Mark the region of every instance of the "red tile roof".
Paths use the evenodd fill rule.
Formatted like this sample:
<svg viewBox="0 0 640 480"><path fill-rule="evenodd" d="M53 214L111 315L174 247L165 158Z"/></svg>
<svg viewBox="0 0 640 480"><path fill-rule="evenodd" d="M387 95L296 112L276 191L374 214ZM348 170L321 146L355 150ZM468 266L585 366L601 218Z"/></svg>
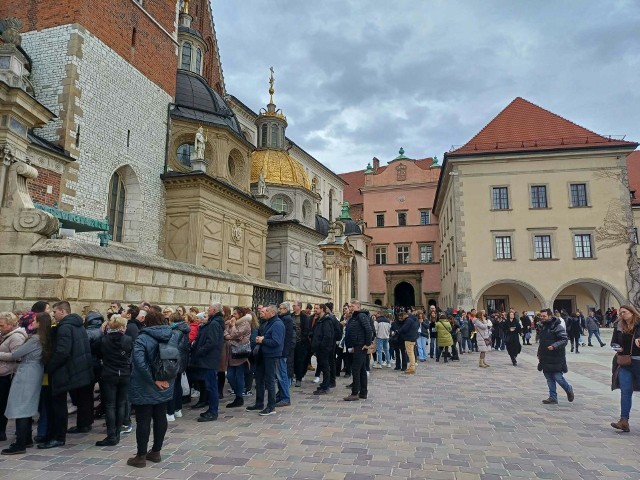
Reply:
<svg viewBox="0 0 640 480"><path fill-rule="evenodd" d="M632 205L636 206L640 206L640 151L635 151L627 156L626 160L628 175L629 191L635 191L635 200L633 197L631 200Z"/></svg>
<svg viewBox="0 0 640 480"><path fill-rule="evenodd" d="M625 141L620 138L610 138L595 133L562 117L540 107L522 98L517 97L476 135L467 144L448 153L447 156L464 155L483 153L502 153L520 151L529 151L617 146L633 146L634 142Z"/></svg>
<svg viewBox="0 0 640 480"><path fill-rule="evenodd" d="M337 174L349 185L345 185L343 192L343 200L349 202L350 205L363 204L362 195L359 190L365 183L365 169L361 170ZM415 160L415 165L424 170L428 170L433 164L433 158L427 158ZM380 166L377 170L376 174L382 173L388 166Z"/></svg>

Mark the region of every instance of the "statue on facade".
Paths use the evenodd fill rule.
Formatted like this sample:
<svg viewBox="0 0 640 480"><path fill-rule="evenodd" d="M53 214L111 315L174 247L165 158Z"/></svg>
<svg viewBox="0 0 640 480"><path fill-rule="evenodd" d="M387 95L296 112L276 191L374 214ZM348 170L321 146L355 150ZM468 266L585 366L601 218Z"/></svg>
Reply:
<svg viewBox="0 0 640 480"><path fill-rule="evenodd" d="M265 171L261 170L259 175L257 189L257 195L262 196L266 195L266 182L264 172Z"/></svg>
<svg viewBox="0 0 640 480"><path fill-rule="evenodd" d="M206 138L204 134L203 126L200 126L195 136L194 148L195 154L195 159L204 159L205 151L205 146Z"/></svg>

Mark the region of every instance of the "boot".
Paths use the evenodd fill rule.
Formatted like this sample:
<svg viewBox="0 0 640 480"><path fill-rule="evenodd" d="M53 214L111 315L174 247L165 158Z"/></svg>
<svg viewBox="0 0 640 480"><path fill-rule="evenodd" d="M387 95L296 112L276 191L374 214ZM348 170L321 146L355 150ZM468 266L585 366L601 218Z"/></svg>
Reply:
<svg viewBox="0 0 640 480"><path fill-rule="evenodd" d="M150 450L146 455L146 460L148 460L154 463L158 463L161 462L161 458L160 451L155 452L157 451Z"/></svg>
<svg viewBox="0 0 640 480"><path fill-rule="evenodd" d="M481 360L485 368L491 367L490 366L490 365L486 363L487 362L483 359Z"/></svg>
<svg viewBox="0 0 640 480"><path fill-rule="evenodd" d="M482 368L486 368L486 366L481 358L479 361L479 367Z"/></svg>
<svg viewBox="0 0 640 480"><path fill-rule="evenodd" d="M146 459L144 454L140 455L137 455L128 459L127 461L127 465L132 466L138 468L142 468L146 467Z"/></svg>
<svg viewBox="0 0 640 480"><path fill-rule="evenodd" d="M108 436L104 439L95 443L95 445L99 447L108 446L114 446L118 445L119 441L119 439L114 435L112 436Z"/></svg>
<svg viewBox="0 0 640 480"><path fill-rule="evenodd" d="M620 418L621 419L617 422L612 422L610 425L614 428L620 430L624 432L630 432L629 424L628 419Z"/></svg>

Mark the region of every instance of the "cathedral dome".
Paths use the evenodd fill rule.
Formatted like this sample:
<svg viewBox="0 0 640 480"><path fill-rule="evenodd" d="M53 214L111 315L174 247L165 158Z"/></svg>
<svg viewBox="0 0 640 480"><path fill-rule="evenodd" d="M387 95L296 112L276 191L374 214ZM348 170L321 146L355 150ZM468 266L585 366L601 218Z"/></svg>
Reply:
<svg viewBox="0 0 640 480"><path fill-rule="evenodd" d="M266 149L261 149L253 152L251 159L251 183L258 182L261 170L263 172L266 183L281 185L288 185L302 187L310 191L310 181L302 165L282 150Z"/></svg>
<svg viewBox="0 0 640 480"><path fill-rule="evenodd" d="M244 137L241 131L240 125L234 113L221 96L207 84L206 80L201 76L186 70L178 70L177 75L175 106L172 116L177 116L214 125L226 126L236 133Z"/></svg>

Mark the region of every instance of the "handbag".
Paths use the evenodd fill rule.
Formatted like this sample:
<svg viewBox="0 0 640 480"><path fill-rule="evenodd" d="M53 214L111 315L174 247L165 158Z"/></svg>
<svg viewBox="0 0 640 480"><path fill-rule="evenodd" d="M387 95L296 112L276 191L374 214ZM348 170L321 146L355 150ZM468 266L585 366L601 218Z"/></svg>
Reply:
<svg viewBox="0 0 640 480"><path fill-rule="evenodd" d="M616 354L616 359L618 367L619 366L631 366L632 364L632 355L631 355L633 347L635 333L635 329L633 334L632 335L631 341L630 354L628 355L622 355L619 353Z"/></svg>
<svg viewBox="0 0 640 480"><path fill-rule="evenodd" d="M248 358L252 352L251 347L249 342L239 345L231 344L231 355L233 359L243 359Z"/></svg>

